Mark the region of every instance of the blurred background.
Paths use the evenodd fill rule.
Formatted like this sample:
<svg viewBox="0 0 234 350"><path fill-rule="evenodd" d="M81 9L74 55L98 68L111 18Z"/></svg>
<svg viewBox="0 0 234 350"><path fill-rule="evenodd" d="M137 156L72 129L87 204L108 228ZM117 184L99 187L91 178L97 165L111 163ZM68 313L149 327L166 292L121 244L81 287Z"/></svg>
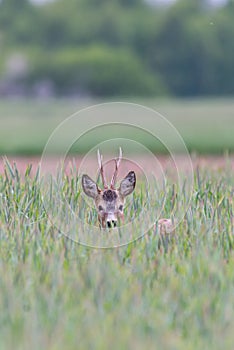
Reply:
<svg viewBox="0 0 234 350"><path fill-rule="evenodd" d="M190 152L219 153L234 151L234 0L76 0L0 0L0 154L40 154L48 137L58 123L82 107L103 101L112 101L121 100L140 103L154 108L172 121L184 138ZM85 152L88 147L88 140L79 151ZM155 144L151 149L156 152L160 151Z"/></svg>

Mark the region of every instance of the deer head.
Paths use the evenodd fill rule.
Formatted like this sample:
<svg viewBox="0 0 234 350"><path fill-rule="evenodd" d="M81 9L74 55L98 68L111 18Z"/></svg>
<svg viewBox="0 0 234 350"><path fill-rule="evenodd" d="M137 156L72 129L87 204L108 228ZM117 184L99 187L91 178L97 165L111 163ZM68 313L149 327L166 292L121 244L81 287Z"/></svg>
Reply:
<svg viewBox="0 0 234 350"><path fill-rule="evenodd" d="M136 181L135 171L130 171L126 176L120 183L119 187L116 190L116 184L118 171L119 167L122 157L122 151L120 147L119 152L119 157L115 161L115 170L111 180L110 186L107 185L105 177L104 172L102 161L102 157L99 152L99 150L97 154L98 158L99 169L99 173L102 179L103 189L100 189L95 181L94 181L86 174L82 176L82 184L83 190L86 195L94 199L98 215L100 226L104 228L106 227L110 228L116 226L119 219L124 221L123 208L124 210L125 197L133 192L135 187Z"/></svg>

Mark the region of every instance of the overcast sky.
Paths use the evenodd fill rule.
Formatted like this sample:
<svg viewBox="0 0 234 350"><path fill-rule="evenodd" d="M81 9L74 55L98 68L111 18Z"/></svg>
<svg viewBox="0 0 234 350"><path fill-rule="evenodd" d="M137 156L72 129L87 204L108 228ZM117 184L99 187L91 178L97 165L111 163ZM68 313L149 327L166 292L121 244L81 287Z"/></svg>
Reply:
<svg viewBox="0 0 234 350"><path fill-rule="evenodd" d="M169 4L174 2L177 0L147 0L148 2L155 3ZM226 3L228 1L226 0L209 0L209 2L215 5L221 5ZM30 1L36 3L40 4L50 1L55 1L53 0L32 0Z"/></svg>
<svg viewBox="0 0 234 350"><path fill-rule="evenodd" d="M150 3L160 3L164 4L162 3L167 4L173 3L177 0L145 0L148 1ZM210 3L216 5L222 5L226 3L228 1L226 0L209 0Z"/></svg>

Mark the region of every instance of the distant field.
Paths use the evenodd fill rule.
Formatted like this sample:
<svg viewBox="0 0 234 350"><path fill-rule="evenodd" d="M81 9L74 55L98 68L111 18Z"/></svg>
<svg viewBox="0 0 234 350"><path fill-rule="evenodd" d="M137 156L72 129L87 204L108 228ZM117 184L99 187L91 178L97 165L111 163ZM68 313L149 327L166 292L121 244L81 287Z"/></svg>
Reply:
<svg viewBox="0 0 234 350"><path fill-rule="evenodd" d="M182 136L189 150L200 153L222 153L228 150L234 152L234 102L232 99L192 100L136 100L130 99L125 102L135 102L153 108L162 114L175 126ZM32 155L41 153L48 138L58 124L72 114L84 107L102 102L100 101L92 100L59 99L43 101L37 100L0 100L0 153L9 155L12 154L21 154ZM97 131L89 134L81 140L79 147L72 149L76 153L80 153L85 152L93 146L96 141L100 139L102 133ZM141 135L139 139L142 142L154 152L165 152L165 149L158 143L146 135ZM120 136L129 136L126 130L123 135L121 129L119 132Z"/></svg>

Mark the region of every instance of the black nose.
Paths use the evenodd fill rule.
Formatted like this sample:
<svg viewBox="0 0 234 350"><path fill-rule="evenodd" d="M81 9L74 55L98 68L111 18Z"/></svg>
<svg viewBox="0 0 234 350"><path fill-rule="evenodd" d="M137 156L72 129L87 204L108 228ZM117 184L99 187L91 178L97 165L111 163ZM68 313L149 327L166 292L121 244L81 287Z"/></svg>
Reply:
<svg viewBox="0 0 234 350"><path fill-rule="evenodd" d="M116 227L117 223L117 222L113 220L111 221L107 221L107 227L109 228Z"/></svg>

